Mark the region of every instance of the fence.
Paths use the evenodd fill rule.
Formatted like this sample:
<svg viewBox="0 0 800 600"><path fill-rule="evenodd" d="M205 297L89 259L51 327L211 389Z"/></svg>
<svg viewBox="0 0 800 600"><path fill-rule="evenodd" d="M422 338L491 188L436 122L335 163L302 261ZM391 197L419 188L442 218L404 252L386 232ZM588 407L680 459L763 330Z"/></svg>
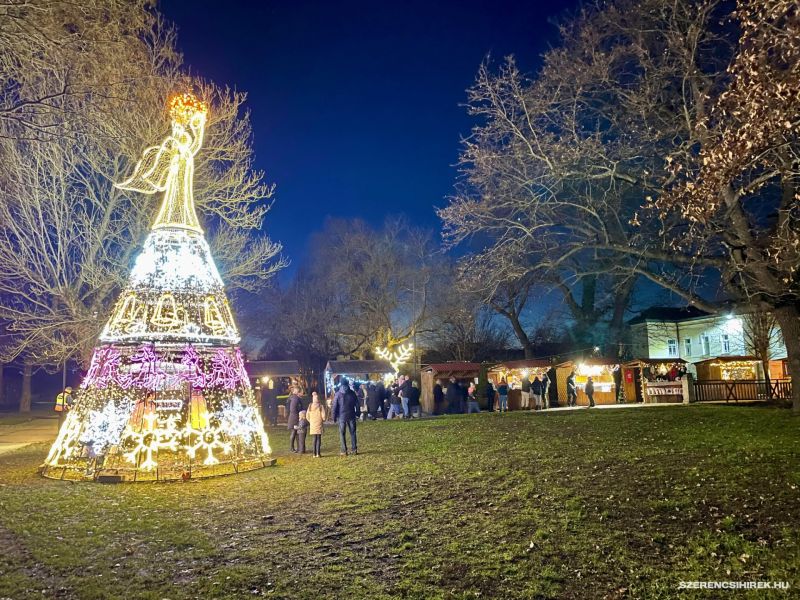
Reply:
<svg viewBox="0 0 800 600"><path fill-rule="evenodd" d="M770 380L768 389L766 381L745 380L696 381L694 384L695 400L699 402L706 401L721 401L730 402L764 400L769 398L782 399L789 399L792 393L791 380Z"/></svg>

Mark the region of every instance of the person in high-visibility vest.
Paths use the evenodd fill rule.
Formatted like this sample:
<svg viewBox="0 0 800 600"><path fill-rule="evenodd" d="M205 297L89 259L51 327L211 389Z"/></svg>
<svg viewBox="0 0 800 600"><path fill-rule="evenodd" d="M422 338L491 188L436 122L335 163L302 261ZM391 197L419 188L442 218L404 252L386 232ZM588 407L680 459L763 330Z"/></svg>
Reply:
<svg viewBox="0 0 800 600"><path fill-rule="evenodd" d="M74 401L72 394L72 388L68 385L64 390L64 391L58 394L55 401L54 410L59 414L59 428L61 427L65 419L67 412L72 408Z"/></svg>

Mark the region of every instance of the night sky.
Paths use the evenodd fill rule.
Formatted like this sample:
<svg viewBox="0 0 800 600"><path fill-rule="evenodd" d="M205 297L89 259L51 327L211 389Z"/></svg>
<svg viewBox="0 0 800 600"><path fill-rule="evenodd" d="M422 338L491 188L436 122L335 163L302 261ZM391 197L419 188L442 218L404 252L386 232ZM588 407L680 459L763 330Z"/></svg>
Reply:
<svg viewBox="0 0 800 600"><path fill-rule="evenodd" d="M460 140L474 124L462 105L482 59L489 53L496 60L513 53L524 71L536 70L541 52L558 39L554 19L577 6L576 0L527 1L469 0L442 2L420 1L253 1L164 0L160 9L179 28L179 45L192 72L247 92L254 127L257 165L277 187L274 207L264 225L272 238L281 241L295 266L301 261L310 232L320 229L326 217L361 217L379 226L387 214L406 213L414 222L439 229L434 210L453 189Z"/></svg>

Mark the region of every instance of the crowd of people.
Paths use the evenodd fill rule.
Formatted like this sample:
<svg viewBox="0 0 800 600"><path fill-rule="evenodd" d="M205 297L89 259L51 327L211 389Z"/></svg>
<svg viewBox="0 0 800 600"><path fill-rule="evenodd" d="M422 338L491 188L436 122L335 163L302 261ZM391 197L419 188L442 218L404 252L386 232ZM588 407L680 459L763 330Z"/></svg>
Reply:
<svg viewBox="0 0 800 600"><path fill-rule="evenodd" d="M358 455L357 434L357 422L367 420L409 419L422 417L421 392L418 383L405 374L388 383L383 381L351 382L344 377L338 382L329 406L313 391L310 403L306 407L300 386L292 386L287 402L287 426L290 431L290 448L292 453L305 453L307 434L313 437L313 457L321 456L324 423L329 420L338 428L340 456ZM481 412L482 403L479 393L484 395L486 411L508 412L509 385L504 378L496 386L490 381L480 392L474 382L461 383L453 376L445 383L439 378L433 388L433 415ZM522 404L519 408L538 410L547 408L550 382L546 374L534 378L521 387ZM273 426L277 424L277 404L273 402L265 405L265 416ZM577 395L573 372L567 380L568 397L572 406ZM591 400L592 383L590 377L587 392Z"/></svg>

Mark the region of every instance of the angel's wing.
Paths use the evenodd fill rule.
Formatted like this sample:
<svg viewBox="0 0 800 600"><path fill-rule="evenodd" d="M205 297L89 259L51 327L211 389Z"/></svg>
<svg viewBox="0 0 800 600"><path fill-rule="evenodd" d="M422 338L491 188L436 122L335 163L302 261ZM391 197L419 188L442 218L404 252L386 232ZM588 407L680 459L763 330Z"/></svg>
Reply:
<svg viewBox="0 0 800 600"><path fill-rule="evenodd" d="M123 182L116 183L115 187L125 190L136 191L149 194L165 190L172 160L177 150L174 146L174 141L172 137L168 137L160 146L154 146L146 149L141 160L137 164L131 177Z"/></svg>

